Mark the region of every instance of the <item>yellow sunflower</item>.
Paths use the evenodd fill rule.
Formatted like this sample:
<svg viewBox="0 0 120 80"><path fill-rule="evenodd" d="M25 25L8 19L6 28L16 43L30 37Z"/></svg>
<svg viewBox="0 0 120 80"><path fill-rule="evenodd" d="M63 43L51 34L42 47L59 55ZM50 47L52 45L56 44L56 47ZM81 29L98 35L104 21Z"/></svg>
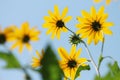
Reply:
<svg viewBox="0 0 120 80"><path fill-rule="evenodd" d="M85 64L86 61L87 63L87 59L85 58L79 58L79 56L81 52L82 49L81 48L77 51L76 52L76 47L74 46L73 45L70 52L70 56L68 53L65 49L61 47L59 48L58 49L59 54L62 59L60 62L60 66L63 71L64 71L65 77L70 78L72 79L70 80L74 80L76 72L79 66L84 66Z"/></svg>
<svg viewBox="0 0 120 80"><path fill-rule="evenodd" d="M106 4L109 5L110 4L112 0L106 0ZM98 3L102 1L103 0L94 0L94 2Z"/></svg>
<svg viewBox="0 0 120 80"><path fill-rule="evenodd" d="M24 22L21 26L21 29L16 28L15 33L14 37L15 36L17 40L15 43L15 44L12 45L11 49L13 49L17 47L18 45L19 47L19 52L21 53L23 49L24 46L26 46L28 50L32 50L32 48L30 44L30 41L38 41L39 39L39 37L38 37L40 33L41 32L37 30L36 27L34 27L30 29L29 24L28 22Z"/></svg>
<svg viewBox="0 0 120 80"><path fill-rule="evenodd" d="M56 35L57 39L60 39L60 35L62 31L65 32L68 30L65 28L65 23L66 23L72 19L72 17L71 16L67 16L66 18L66 14L68 13L68 7L64 8L64 9L61 15L60 14L57 4L56 6L55 4L54 8L54 12L51 12L49 9L48 14L51 16L46 16L44 17L45 23L43 25L44 28L48 28L47 32L45 33L48 34L52 33L51 36L51 37L53 40Z"/></svg>
<svg viewBox="0 0 120 80"><path fill-rule="evenodd" d="M13 32L15 27L8 27L3 30L2 30L0 26L0 44L4 44L9 41L15 40L15 38L13 36Z"/></svg>
<svg viewBox="0 0 120 80"><path fill-rule="evenodd" d="M42 49L42 55L40 55L40 54L37 50L36 53L37 57L33 57L32 60L32 66L33 68L37 68L41 66L41 62L40 62L43 57L44 51Z"/></svg>
<svg viewBox="0 0 120 80"><path fill-rule="evenodd" d="M81 35L81 38L88 38L88 39L87 43L90 44L93 40L95 45L96 44L100 41L98 40L103 41L104 34L106 34L111 35L112 33L111 29L110 31L109 28L109 27L114 25L113 24L112 22L107 22L106 19L108 18L108 14L104 13L104 8L103 6L99 9L98 14L93 6L92 8L91 6L91 12L90 14L87 12L83 10L82 12L82 16L84 17L77 17L77 19L79 22L80 23L75 26L80 29L76 32Z"/></svg>

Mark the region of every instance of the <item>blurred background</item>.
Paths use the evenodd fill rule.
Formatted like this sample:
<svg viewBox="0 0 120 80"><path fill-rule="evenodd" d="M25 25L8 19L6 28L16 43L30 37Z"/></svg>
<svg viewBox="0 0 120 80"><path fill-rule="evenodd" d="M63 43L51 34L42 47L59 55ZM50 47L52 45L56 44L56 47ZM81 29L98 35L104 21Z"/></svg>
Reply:
<svg viewBox="0 0 120 80"><path fill-rule="evenodd" d="M118 0L114 0L108 5L105 4L105 0L104 0L100 3L97 4L93 2L93 0L48 0L0 0L0 26L3 29L11 25L15 25L19 27L20 27L23 22L29 22L30 26L32 27L37 26L38 28L41 32L40 37L39 35L40 39L38 42L31 42L33 49L32 53L31 51L30 53L25 47L22 54L19 54L18 52L18 48L17 48L12 51L15 56L16 57L17 57L22 66L30 66L31 64L32 56L35 56L35 52L36 50L40 51L45 48L45 47L49 42L52 46L52 49L56 52L56 56L57 56L59 60L60 58L57 51L58 47L63 47L70 51L71 45L68 40L71 33L70 32L66 33L62 33L61 36L60 40L54 39L55 40L50 39L50 35L46 35L46 31L47 29L42 28L42 24L44 23L43 17L47 15L48 15L48 10L52 10L53 12L54 6L54 5L58 5L61 13L65 6L69 7L69 11L67 15L71 15L73 17L71 21L66 24L67 27L74 31L78 30L74 27L76 26L74 25L78 23L76 19L77 16L81 16L81 10L85 10L89 12L91 6L96 6L94 7L98 10L100 7L101 6L105 6L105 12L109 14L107 21L112 22L114 22L114 26L110 28L113 32L113 35L111 36L106 35L105 38L106 38L105 42L104 51L104 56L112 56L116 61L117 59L119 66L120 64L120 46L119 48L120 42L120 1ZM5 60L4 62L1 58L0 61L0 80L25 80L25 75L23 71L18 69L7 69L1 68L6 65ZM90 63L91 69L90 71L85 71L81 72L81 76L76 80L93 80L94 77L96 73L95 70L91 64ZM90 46L89 44L89 48L96 63L98 62L98 58L100 54L101 46L102 43L100 41L99 44L95 46L93 43ZM105 75L108 70L107 65L108 61L112 63L113 61L109 59L107 59L102 63L100 71L102 76ZM32 70L28 69L28 73L32 76L32 80L42 80L41 75L40 75L36 72ZM88 57L85 50L83 45L81 43L77 48L83 47L81 57L85 57L88 58ZM6 47L2 46L0 46L0 51L5 51L6 53ZM11 47L12 43L6 43L5 46L7 46L8 50Z"/></svg>

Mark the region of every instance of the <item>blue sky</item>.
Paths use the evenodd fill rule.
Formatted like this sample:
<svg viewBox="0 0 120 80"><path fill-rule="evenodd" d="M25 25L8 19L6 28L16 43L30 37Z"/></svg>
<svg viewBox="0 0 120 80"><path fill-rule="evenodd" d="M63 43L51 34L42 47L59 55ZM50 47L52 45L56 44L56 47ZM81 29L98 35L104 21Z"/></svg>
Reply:
<svg viewBox="0 0 120 80"><path fill-rule="evenodd" d="M66 33L62 33L61 38L60 40L55 39L53 40L50 39L50 35L47 36L45 33L46 31L47 30L42 28L42 24L44 23L43 17L49 14L47 12L48 10L52 10L53 12L54 5L58 5L61 12L63 9L63 8L67 6L69 9L69 11L67 15L69 15L73 16L73 19L65 25L69 28L74 31L76 31L77 30L75 26L78 22L76 21L76 17L79 16L81 16L81 10L85 10L89 12L91 6L95 6L97 10L103 5L105 6L105 12L109 14L107 21L114 22L114 26L110 28L113 32L113 35L111 36L106 35L105 37L106 39L104 49L104 55L107 56L111 56L116 60L119 62L120 62L120 51L119 53L120 47L119 48L120 42L120 19L120 1L116 2L113 1L110 5L106 6L104 1L98 4L93 3L93 1L91 0L48 0L0 0L0 27L1 25L3 29L4 28L10 25L14 25L13 24L19 27L22 23L27 21L29 22L31 27L36 26L38 26L38 28L41 32L40 39L40 41L31 44L34 47L32 52L28 52L25 48L22 54L20 54L16 51L18 51L17 47L15 50L13 50L14 55L19 59L20 63L24 66L28 64L30 65L31 59L32 56L35 55L35 51L37 50L41 51L40 50L45 47L48 42L51 43L56 52L56 54L58 57L59 58L57 51L57 48L61 46L65 48L69 51L71 47L71 46L68 41L68 39L71 33L70 32ZM20 70L6 70L0 69L0 80L11 80L15 79L20 80L24 80L24 73ZM93 44L89 45L89 48L94 58L95 62L97 62L100 52L101 46L101 42L96 46ZM89 66L91 66L91 70L89 71L85 71L81 73L81 78L80 76L79 80L92 80L94 75L95 75L95 71L92 65ZM112 62L111 60L107 59L102 63L101 69L100 70L102 75L106 74L107 68L106 66L107 62ZM33 77L33 80L39 80L39 77L37 73L32 71L28 70ZM81 57L85 57L88 58L88 57L85 50L83 45L82 44L78 46L78 48L82 47L83 48L82 52ZM4 66L5 64L1 59L0 62L0 66ZM5 44L8 46L8 49L11 45L11 43ZM0 50L4 49L5 50L4 48L0 47Z"/></svg>

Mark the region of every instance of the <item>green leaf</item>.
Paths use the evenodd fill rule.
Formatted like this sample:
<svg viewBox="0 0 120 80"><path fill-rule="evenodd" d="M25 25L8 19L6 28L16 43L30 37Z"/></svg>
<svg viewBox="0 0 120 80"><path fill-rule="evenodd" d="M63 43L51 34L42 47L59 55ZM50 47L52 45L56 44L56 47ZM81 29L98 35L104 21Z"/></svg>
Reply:
<svg viewBox="0 0 120 80"><path fill-rule="evenodd" d="M90 66L88 65L84 66L79 66L79 68L77 70L75 77L75 79L79 76L81 71L88 70L90 70Z"/></svg>
<svg viewBox="0 0 120 80"><path fill-rule="evenodd" d="M116 75L119 71L120 73L120 69L116 60L113 65L109 64L108 65L114 75Z"/></svg>
<svg viewBox="0 0 120 80"><path fill-rule="evenodd" d="M48 47L46 48L45 53L42 60L41 59L41 64L42 66L40 71L42 75L43 79L44 80L62 80L62 75L63 77L62 71L59 66L58 61L53 51L50 46L46 46Z"/></svg>
<svg viewBox="0 0 120 80"><path fill-rule="evenodd" d="M101 80L120 80L120 67L118 65L117 61L115 61L114 64L109 63L108 66L109 70L106 75L105 74L102 78L101 76ZM99 77L97 76L95 76L94 80L99 80Z"/></svg>
<svg viewBox="0 0 120 80"><path fill-rule="evenodd" d="M20 64L14 55L11 53L0 52L0 58L4 60L5 62L6 60L7 65L3 68L21 68L21 65Z"/></svg>

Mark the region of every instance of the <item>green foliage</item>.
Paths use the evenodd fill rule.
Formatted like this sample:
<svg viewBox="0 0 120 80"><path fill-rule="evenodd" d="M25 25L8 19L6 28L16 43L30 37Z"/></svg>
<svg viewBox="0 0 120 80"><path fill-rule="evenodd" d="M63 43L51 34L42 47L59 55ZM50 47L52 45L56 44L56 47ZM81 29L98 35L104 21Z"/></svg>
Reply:
<svg viewBox="0 0 120 80"><path fill-rule="evenodd" d="M90 70L90 66L88 65L84 66L79 66L79 67L76 73L75 78L75 79L79 76L81 71L86 70Z"/></svg>
<svg viewBox="0 0 120 80"><path fill-rule="evenodd" d="M21 68L21 66L17 59L16 58L11 52L7 53L3 52L0 52L0 59L4 59L2 60L6 61L7 65L3 68Z"/></svg>
<svg viewBox="0 0 120 80"><path fill-rule="evenodd" d="M115 60L114 64L110 64L109 62L108 66L109 70L106 75L101 78L101 80L120 80L120 67L119 67L117 62ZM96 75L94 80L99 80L99 76L98 78Z"/></svg>
<svg viewBox="0 0 120 80"><path fill-rule="evenodd" d="M43 79L44 80L62 80L62 72L59 66L58 61L53 51L50 46L46 46L48 47L46 48L45 53L42 60L41 61L41 66L42 64L41 71L40 69Z"/></svg>

